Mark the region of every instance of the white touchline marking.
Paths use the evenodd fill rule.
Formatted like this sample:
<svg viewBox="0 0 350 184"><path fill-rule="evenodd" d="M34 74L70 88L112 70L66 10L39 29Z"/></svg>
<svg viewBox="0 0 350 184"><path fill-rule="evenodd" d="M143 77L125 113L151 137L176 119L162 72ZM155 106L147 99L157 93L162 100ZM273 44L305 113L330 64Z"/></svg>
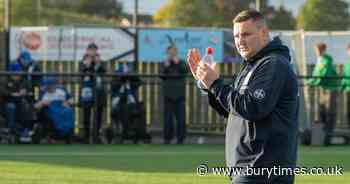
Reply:
<svg viewBox="0 0 350 184"><path fill-rule="evenodd" d="M202 151L204 152L100 152L96 153L88 152L74 152L76 153L68 152L36 152L16 153L0 153L0 156L139 156L146 155L144 156L151 155L213 155L224 154L224 152L208 152Z"/></svg>

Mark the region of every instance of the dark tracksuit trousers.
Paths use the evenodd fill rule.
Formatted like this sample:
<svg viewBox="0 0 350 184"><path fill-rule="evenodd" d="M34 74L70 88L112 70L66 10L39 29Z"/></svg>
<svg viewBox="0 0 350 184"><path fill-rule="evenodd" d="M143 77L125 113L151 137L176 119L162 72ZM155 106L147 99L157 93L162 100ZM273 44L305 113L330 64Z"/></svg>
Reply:
<svg viewBox="0 0 350 184"><path fill-rule="evenodd" d="M83 110L83 120L84 124L85 140L89 140L90 134L91 121L92 123L92 129L93 130L92 135L94 140L96 140L99 136L101 126L102 122L103 114L104 107L100 106L99 105L96 109L96 117L95 115L91 115L94 113L92 109L92 107L84 107Z"/></svg>
<svg viewBox="0 0 350 184"><path fill-rule="evenodd" d="M322 90L320 96L320 109L319 113L320 113L319 117L320 121L324 123L324 129L326 136L324 142L325 145L329 145L330 144L331 134L332 134L335 127L336 121L336 99L337 93L333 91L326 90Z"/></svg>
<svg viewBox="0 0 350 184"><path fill-rule="evenodd" d="M185 101L184 97L181 97L175 100L170 98L165 97L164 100L164 122L163 126L164 130L164 139L165 143L170 143L174 136L174 117L176 120L176 132L177 142L178 144L182 144L185 138L186 131L185 124Z"/></svg>

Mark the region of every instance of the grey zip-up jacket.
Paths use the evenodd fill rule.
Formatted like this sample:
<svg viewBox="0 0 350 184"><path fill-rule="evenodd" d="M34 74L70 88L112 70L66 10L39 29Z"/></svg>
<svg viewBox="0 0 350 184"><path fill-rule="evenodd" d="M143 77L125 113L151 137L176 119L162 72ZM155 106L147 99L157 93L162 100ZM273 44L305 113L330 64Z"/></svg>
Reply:
<svg viewBox="0 0 350 184"><path fill-rule="evenodd" d="M292 169L296 167L298 119L298 107L299 103L297 79L290 63L289 49L280 42L279 38L275 38L269 44L250 59L244 62L244 67L231 84L225 85L221 79L214 81L209 90L209 101L211 106L222 116L228 117L228 121L226 129L226 162L228 167L237 167L245 169L249 167L255 168L257 173L260 169L260 175L239 174L231 173L232 182L270 183L293 183L294 175L283 175L278 172L278 168L285 168ZM268 168L273 171L273 167L277 168L270 176L266 170L262 174L262 168Z"/></svg>

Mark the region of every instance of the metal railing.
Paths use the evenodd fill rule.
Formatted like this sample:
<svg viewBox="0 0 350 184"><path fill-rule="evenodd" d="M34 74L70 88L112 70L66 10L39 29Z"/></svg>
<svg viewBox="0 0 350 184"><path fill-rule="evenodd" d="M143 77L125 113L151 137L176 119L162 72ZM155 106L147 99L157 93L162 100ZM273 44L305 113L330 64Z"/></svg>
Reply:
<svg viewBox="0 0 350 184"><path fill-rule="evenodd" d="M141 81L141 85L137 92L137 98L144 103L146 111L146 122L149 128L157 129L161 129L162 126L164 110L163 105L163 94L161 86L162 82L161 77L165 77L165 75L149 74L132 74L132 73L125 75L109 73L108 74L100 75L103 79L104 87L107 93L107 103L104 114L104 126L108 126L112 123L111 114L111 98L112 80L116 78L125 77L138 77ZM216 113L213 109L209 107L207 97L202 95L196 86L192 76L188 75L185 78L186 88L185 103L186 109L185 118L189 131L199 131L209 133L223 133L225 128L226 121ZM309 123L316 121L318 118L319 109L318 108L320 88L316 87L309 87L305 85L304 80L312 77L310 76L299 76L299 84L301 93L300 118L301 129L311 125ZM0 72L0 80L15 74L25 76L29 75L36 76L56 76L59 81L73 97L75 104L78 104L79 100L79 94L81 79L86 74L80 73L22 73ZM338 92L337 97L337 116L336 120L337 126L342 128L347 127L347 112L349 108L347 102L347 93L342 92ZM81 118L81 111L78 105L74 106L76 115L76 127L75 132L80 133L80 128L82 127ZM232 81L233 76L227 75L222 76L226 82ZM335 79L340 80L344 77L327 77L334 80ZM36 87L35 99L38 99L38 87ZM306 99L305 91L307 91L309 99ZM307 90L303 90L303 88L308 88ZM172 76L176 77L180 76Z"/></svg>

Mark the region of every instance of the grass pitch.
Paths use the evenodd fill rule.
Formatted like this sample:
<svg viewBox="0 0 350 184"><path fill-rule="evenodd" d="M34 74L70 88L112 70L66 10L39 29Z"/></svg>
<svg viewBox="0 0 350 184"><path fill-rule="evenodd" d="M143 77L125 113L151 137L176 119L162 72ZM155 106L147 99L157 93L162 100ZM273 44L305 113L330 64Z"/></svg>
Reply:
<svg viewBox="0 0 350 184"><path fill-rule="evenodd" d="M229 183L227 177L210 174L203 176L196 175L196 167L202 163L206 163L210 166L225 166L224 159L224 145L0 145L0 184L196 184L210 184ZM343 167L344 171L344 176L297 176L296 181L297 184L329 184L333 183L342 184L346 184L350 183L350 147L340 146L334 146L332 147L299 147L299 154L298 165L308 167L318 166L327 167L339 165Z"/></svg>

